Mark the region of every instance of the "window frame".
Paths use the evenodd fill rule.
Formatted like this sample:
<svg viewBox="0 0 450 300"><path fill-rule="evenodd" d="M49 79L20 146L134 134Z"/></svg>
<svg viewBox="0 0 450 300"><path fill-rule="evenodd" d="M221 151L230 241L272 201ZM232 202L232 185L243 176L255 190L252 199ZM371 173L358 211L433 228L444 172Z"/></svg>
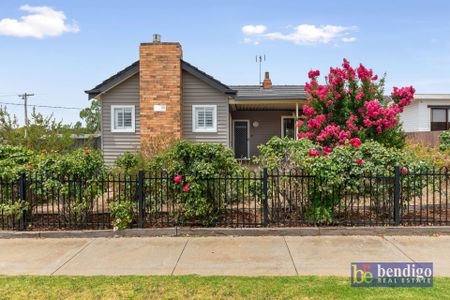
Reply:
<svg viewBox="0 0 450 300"><path fill-rule="evenodd" d="M192 131L195 133L216 133L217 131L217 105L192 105ZM210 108L214 109L213 110L213 126L210 128L198 128L197 125L197 120L198 122L196 110L201 108L205 109Z"/></svg>
<svg viewBox="0 0 450 300"><path fill-rule="evenodd" d="M294 116L286 115L282 115L284 116L281 116L281 137L283 138L285 137L284 132L284 120L287 119L293 119L294 121L294 135L293 139L296 139L297 129L295 125L296 121L295 123L296 117Z"/></svg>
<svg viewBox="0 0 450 300"><path fill-rule="evenodd" d="M135 116L135 106L133 105L111 105L111 132L114 133L134 133L135 131L135 125L136 121ZM127 108L131 108L131 128L122 128L116 129L115 126L115 110L118 109L125 109Z"/></svg>
<svg viewBox="0 0 450 300"><path fill-rule="evenodd" d="M450 120L449 116L450 110L450 106L433 106L432 105L428 106L430 109L430 131L438 131L448 130L450 127ZM433 110L444 110L446 111L445 115L446 121L444 122L433 122ZM441 129L437 130L435 129L433 130L433 123L445 123L446 125L446 129Z"/></svg>

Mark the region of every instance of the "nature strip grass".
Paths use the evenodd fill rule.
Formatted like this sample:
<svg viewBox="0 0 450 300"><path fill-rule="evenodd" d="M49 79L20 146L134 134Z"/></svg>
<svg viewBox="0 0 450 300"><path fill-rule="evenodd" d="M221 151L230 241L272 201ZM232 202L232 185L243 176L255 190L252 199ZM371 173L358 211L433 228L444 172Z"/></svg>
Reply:
<svg viewBox="0 0 450 300"><path fill-rule="evenodd" d="M289 277L249 277L215 276L204 277L196 276L81 276L0 276L0 299L450 299L450 278L435 278L433 288L351 288L348 277L331 277L311 276Z"/></svg>

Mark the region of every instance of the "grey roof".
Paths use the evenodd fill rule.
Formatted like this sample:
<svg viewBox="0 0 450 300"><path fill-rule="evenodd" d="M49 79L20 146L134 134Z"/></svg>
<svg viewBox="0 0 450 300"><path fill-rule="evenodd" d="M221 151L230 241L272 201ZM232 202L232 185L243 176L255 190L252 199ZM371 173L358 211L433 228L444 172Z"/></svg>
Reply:
<svg viewBox="0 0 450 300"><path fill-rule="evenodd" d="M93 88L85 91L89 96L90 99L101 93L113 87L119 83L127 78L136 74L139 72L139 61L137 61L115 74ZM234 94L237 92L232 89L218 80L185 61L181 61L182 69L190 74L222 92L228 94Z"/></svg>
<svg viewBox="0 0 450 300"><path fill-rule="evenodd" d="M269 89L265 89L258 85L231 85L230 88L237 91L236 100L261 100L296 99L306 99L306 94L304 89L304 85L274 85Z"/></svg>

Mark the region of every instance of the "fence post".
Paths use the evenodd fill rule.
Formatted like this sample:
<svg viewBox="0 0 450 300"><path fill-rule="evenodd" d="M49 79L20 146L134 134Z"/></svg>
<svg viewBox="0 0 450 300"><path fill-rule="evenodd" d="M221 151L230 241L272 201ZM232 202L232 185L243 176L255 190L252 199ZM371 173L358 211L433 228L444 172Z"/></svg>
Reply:
<svg viewBox="0 0 450 300"><path fill-rule="evenodd" d="M266 167L263 170L263 179L262 177L263 183L263 225L266 226L267 226L269 221L268 197L268 171Z"/></svg>
<svg viewBox="0 0 450 300"><path fill-rule="evenodd" d="M20 200L22 201L26 201L26 174L24 173L22 173L19 180L19 188ZM19 230L24 230L26 229L25 222L25 214L28 212L24 211L23 211L19 220Z"/></svg>
<svg viewBox="0 0 450 300"><path fill-rule="evenodd" d="M145 213L144 208L143 201L144 203L144 172L143 170L139 170L138 175L138 226L139 228L143 228L144 224Z"/></svg>
<svg viewBox="0 0 450 300"><path fill-rule="evenodd" d="M400 166L396 164L395 168L394 187L394 221L396 226L400 225L400 199L401 179L401 173Z"/></svg>

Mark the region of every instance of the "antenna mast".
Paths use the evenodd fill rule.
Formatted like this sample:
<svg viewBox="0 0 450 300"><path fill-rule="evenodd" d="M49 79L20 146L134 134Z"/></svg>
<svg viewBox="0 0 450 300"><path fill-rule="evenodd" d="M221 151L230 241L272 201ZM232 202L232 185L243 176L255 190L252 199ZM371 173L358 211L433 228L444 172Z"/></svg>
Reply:
<svg viewBox="0 0 450 300"><path fill-rule="evenodd" d="M262 63L266 61L266 55L264 54L262 55L257 55L256 57L256 61L259 65L259 85L262 85L262 73L261 66L262 68Z"/></svg>

